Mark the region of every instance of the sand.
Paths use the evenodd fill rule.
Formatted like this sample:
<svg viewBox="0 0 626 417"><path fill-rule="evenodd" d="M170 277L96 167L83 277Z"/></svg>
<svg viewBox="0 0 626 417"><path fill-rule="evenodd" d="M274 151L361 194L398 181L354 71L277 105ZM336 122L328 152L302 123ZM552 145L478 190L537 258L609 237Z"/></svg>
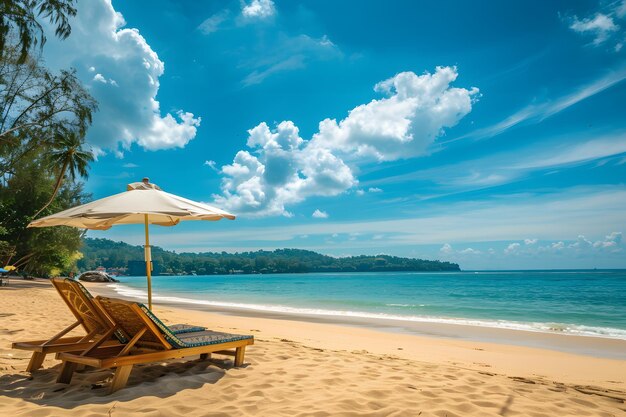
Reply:
<svg viewBox="0 0 626 417"><path fill-rule="evenodd" d="M31 374L24 372L30 352L10 349L11 342L49 337L72 322L73 317L48 282L12 281L10 286L0 288L0 416L186 416L533 416L626 416L626 361L520 346L425 337L331 324L226 315L156 306L154 311L166 322L184 322L208 326L215 330L255 335L256 344L248 348L245 367L233 369L231 358L215 355L211 361L201 361L197 358L134 367L127 388L110 395L105 394L111 371L90 369L76 373L70 385L55 383L60 364L50 355L44 363L44 368ZM90 290L99 293L98 285L90 285Z"/></svg>

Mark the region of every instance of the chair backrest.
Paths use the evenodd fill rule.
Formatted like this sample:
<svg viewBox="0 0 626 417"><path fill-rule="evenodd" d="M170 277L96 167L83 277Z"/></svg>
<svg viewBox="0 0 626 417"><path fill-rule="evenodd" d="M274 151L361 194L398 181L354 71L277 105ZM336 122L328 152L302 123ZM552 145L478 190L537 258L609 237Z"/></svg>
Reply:
<svg viewBox="0 0 626 417"><path fill-rule="evenodd" d="M52 283L77 320L79 320L87 333L103 334L114 326L113 324L103 311L93 302L94 298L84 286L77 281L65 278L52 278Z"/></svg>
<svg viewBox="0 0 626 417"><path fill-rule="evenodd" d="M95 301L127 335L131 339L135 337L143 330L146 329L136 342L136 346L145 346L160 349L171 349L172 346L166 339L164 335L172 332L163 324L163 329L158 326L152 318L153 314L143 304L119 299L97 296Z"/></svg>

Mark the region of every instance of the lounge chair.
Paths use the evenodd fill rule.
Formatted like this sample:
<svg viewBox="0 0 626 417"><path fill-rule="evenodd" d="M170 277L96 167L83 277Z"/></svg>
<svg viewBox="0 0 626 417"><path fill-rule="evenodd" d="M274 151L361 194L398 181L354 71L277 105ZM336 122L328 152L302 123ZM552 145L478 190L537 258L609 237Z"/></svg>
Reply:
<svg viewBox="0 0 626 417"><path fill-rule="evenodd" d="M32 351L33 353L26 370L30 373L40 368L47 354L86 349L96 340L100 340L103 335L108 334L107 339L102 341L103 346L115 346L127 342L128 338L121 329L117 329L111 334L110 329L114 328L114 323L100 307L94 302L94 298L80 282L65 278L53 278L51 282L77 320L48 340L39 340L13 343L11 348ZM171 326L174 333L181 333L204 330L204 327L181 324ZM86 335L80 336L64 337L67 333L80 326L84 328Z"/></svg>
<svg viewBox="0 0 626 417"><path fill-rule="evenodd" d="M82 351L58 353L56 358L63 361L62 370L56 382L69 383L77 365L86 365L98 368L114 368L115 372L109 391L111 393L123 388L126 384L133 365L200 355L200 359L206 359L213 353L234 356L234 366L239 367L244 363L245 347L254 343L253 336L224 333L208 330L176 334L160 320L143 304L105 297L96 297L96 303L116 322L115 329L120 329L130 337L129 341L121 346L101 346L107 335L97 340L89 347Z"/></svg>

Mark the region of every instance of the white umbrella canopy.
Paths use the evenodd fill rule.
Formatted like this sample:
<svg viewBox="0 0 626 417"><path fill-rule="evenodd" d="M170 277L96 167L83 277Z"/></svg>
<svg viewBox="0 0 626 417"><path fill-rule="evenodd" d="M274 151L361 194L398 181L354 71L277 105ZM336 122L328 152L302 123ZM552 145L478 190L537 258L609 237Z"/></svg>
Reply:
<svg viewBox="0 0 626 417"><path fill-rule="evenodd" d="M146 178L141 182L133 183L127 186L127 191L107 197L32 221L27 227L69 226L97 230L106 230L116 224L136 224L143 223L145 227L146 244L145 248L146 272L148 283L148 304L151 309L151 273L152 267L149 240L148 224L154 224L164 226L174 226L181 221L192 220L204 220L215 221L224 219L235 220L235 215L214 207L165 192Z"/></svg>

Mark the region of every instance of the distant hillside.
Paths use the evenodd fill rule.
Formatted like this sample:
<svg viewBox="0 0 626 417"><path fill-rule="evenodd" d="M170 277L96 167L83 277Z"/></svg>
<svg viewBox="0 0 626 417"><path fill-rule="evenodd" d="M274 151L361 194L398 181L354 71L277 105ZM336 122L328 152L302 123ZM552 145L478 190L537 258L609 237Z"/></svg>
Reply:
<svg viewBox="0 0 626 417"><path fill-rule="evenodd" d="M337 258L320 254L312 251L296 249L279 249L272 251L263 251L235 253L215 253L211 252L199 253L176 253L157 247L152 247L152 256L157 273L178 275L195 273L201 275L237 273L294 273L317 272L364 272L397 271L460 271L459 265L455 263L406 258L385 255L369 256L357 256ZM78 261L78 268L83 271L95 269L100 266L110 269L117 269L122 273L137 271L137 266L144 258L143 246L134 246L121 242L116 242L106 239L84 238L81 251L84 257Z"/></svg>

